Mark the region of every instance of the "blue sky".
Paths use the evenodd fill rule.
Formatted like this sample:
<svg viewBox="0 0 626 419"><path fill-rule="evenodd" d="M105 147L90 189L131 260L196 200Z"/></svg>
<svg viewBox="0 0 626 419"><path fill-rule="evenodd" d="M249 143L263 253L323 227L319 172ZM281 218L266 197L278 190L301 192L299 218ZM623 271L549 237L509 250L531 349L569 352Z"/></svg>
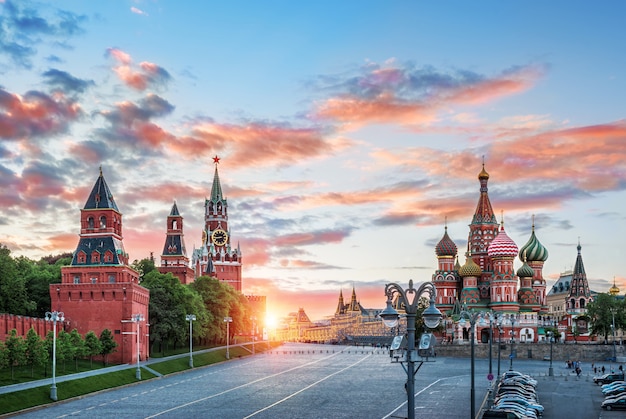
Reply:
<svg viewBox="0 0 626 419"><path fill-rule="evenodd" d="M463 250L480 189L477 178L484 157L494 211L504 214L506 231L521 247L528 238L535 213L537 236L551 254L543 270L549 286L574 263L579 239L592 290L607 291L614 279L624 292L626 149L626 56L623 51L625 2L479 2L354 1L274 2L68 1L42 2L0 0L0 242L16 254L34 258L76 249L80 211L101 167L124 217L124 242L132 260L160 254L165 237L165 220L175 199L184 218L187 251L200 244L204 197L210 193L214 155L220 155L219 173L230 208L231 239L240 243L244 257L244 293L268 295L268 308L279 316L303 306L313 319L334 313L340 289L348 296L354 286L364 307L383 307L385 282L428 281L437 265L433 247L443 234L446 216L450 236Z"/></svg>

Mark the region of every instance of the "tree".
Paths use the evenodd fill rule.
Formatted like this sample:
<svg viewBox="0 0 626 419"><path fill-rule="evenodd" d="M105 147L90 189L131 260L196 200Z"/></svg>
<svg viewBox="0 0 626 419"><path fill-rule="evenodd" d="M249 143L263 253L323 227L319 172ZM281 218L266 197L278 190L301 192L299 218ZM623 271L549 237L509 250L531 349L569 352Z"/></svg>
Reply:
<svg viewBox="0 0 626 419"><path fill-rule="evenodd" d="M139 274L140 282L142 282L146 275L153 271L157 271L155 264L153 259L149 258L145 258L140 260L135 260L131 265Z"/></svg>
<svg viewBox="0 0 626 419"><path fill-rule="evenodd" d="M11 379L14 379L14 368L22 365L25 361L25 356L26 346L23 337L17 335L17 329L12 329L9 335L5 341L5 346L7 363L10 368L11 372Z"/></svg>
<svg viewBox="0 0 626 419"><path fill-rule="evenodd" d="M93 357L101 354L102 350L102 346L100 341L96 335L93 331L89 331L85 336L84 342L85 344L85 356L88 356L90 360L90 367L93 368Z"/></svg>
<svg viewBox="0 0 626 419"><path fill-rule="evenodd" d="M24 280L19 276L16 264L10 254L10 250L6 246L0 245L0 312L4 312L21 315L28 315L30 311L34 308L34 303L28 299Z"/></svg>
<svg viewBox="0 0 626 419"><path fill-rule="evenodd" d="M34 366L41 366L46 364L48 359L48 354L45 347L44 342L32 327L27 333L25 353L26 359L26 364L31 366L31 377L34 377Z"/></svg>
<svg viewBox="0 0 626 419"><path fill-rule="evenodd" d="M593 301L587 305L587 315L590 319L591 323L591 334L599 336L603 336L606 343L609 334L612 333L613 317L615 316L616 329L622 327L624 320L624 311L623 304L620 304L614 296L606 293L602 293L596 295Z"/></svg>
<svg viewBox="0 0 626 419"><path fill-rule="evenodd" d="M116 351L117 343L114 339L110 330L105 328L101 333L99 338L101 346L101 351L100 353L103 357L103 362L105 366L107 365L108 355Z"/></svg>
<svg viewBox="0 0 626 419"><path fill-rule="evenodd" d="M84 341L82 336L78 332L76 328L70 332L70 341L73 348L73 353L72 353L75 363L75 369L78 373L78 359L86 355L85 341Z"/></svg>
<svg viewBox="0 0 626 419"><path fill-rule="evenodd" d="M71 359L74 357L75 349L72 342L70 334L61 329L58 333L56 341L56 357L57 361L62 361L63 365L63 371L65 374L66 368L66 361Z"/></svg>

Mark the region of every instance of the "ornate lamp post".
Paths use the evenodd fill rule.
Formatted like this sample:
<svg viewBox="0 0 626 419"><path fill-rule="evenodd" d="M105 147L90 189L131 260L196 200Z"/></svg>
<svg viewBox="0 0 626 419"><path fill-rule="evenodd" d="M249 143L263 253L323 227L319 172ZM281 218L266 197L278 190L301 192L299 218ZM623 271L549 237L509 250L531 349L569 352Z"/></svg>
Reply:
<svg viewBox="0 0 626 419"><path fill-rule="evenodd" d="M407 374L407 397L408 419L415 419L415 364L417 356L415 349L415 340L416 318L419 300L420 296L426 292L429 294L429 306L423 311L422 316L425 326L432 329L439 325L442 315L435 305L436 288L432 282L426 282L420 285L417 291L413 285L413 280L409 280L409 287L405 290L396 283L390 283L385 286L385 294L387 298L387 306L379 315L387 327L394 327L398 324L399 313L393 308L392 303L394 294L398 294L404 304L407 321L407 333L408 345L405 360L407 366L405 370Z"/></svg>
<svg viewBox="0 0 626 419"><path fill-rule="evenodd" d="M193 363L192 346L192 322L196 320L196 316L192 314L188 315L186 315L186 320L189 321L189 345L190 349L189 358L189 367L192 368L194 367Z"/></svg>
<svg viewBox="0 0 626 419"><path fill-rule="evenodd" d="M498 356L497 371L498 381L500 378L501 366L501 362L502 334L504 332L501 326L502 326L503 317L499 316L498 315L497 322L497 326L499 334L498 345Z"/></svg>
<svg viewBox="0 0 626 419"><path fill-rule="evenodd" d="M52 311L54 312L45 312L45 321L53 321L53 351L52 374L52 383L50 393L50 397L53 401L57 401L56 373L56 327L57 321L64 322L64 312Z"/></svg>
<svg viewBox="0 0 626 419"><path fill-rule="evenodd" d="M252 354L255 354L255 349L256 331L256 326L255 321L256 323L256 318L254 315L252 318Z"/></svg>
<svg viewBox="0 0 626 419"><path fill-rule="evenodd" d="M226 359L230 359L229 352L229 324L233 321L232 317L224 317L224 322L226 322L227 326L227 332Z"/></svg>
<svg viewBox="0 0 626 419"><path fill-rule="evenodd" d="M471 382L470 393L471 415L471 419L475 419L475 345L475 325L478 318L484 324L483 313L481 312L468 311L465 307L460 313L461 319L460 323L462 327L465 323L465 317L469 318L470 326L470 335L471 357Z"/></svg>
<svg viewBox="0 0 626 419"><path fill-rule="evenodd" d="M132 316L132 322L136 323L137 325L136 335L137 357L136 379L141 380L140 359L140 332L139 327L140 327L139 323L145 320L143 315L141 314L136 314Z"/></svg>

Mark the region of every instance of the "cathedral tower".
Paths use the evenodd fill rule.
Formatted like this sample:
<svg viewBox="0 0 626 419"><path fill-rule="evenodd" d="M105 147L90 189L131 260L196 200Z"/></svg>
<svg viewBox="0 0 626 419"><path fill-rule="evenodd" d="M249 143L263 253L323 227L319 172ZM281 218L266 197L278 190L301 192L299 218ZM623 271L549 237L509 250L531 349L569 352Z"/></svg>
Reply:
<svg viewBox="0 0 626 419"><path fill-rule="evenodd" d="M437 292L436 301L437 306L444 312L452 309L455 301L458 299L461 286L460 281L455 264L455 259L457 255L457 247L448 234L446 224L443 237L436 246L435 251L438 261L438 268L433 275L432 280L436 287Z"/></svg>
<svg viewBox="0 0 626 419"><path fill-rule="evenodd" d="M577 252L578 252L575 264L570 288L568 296L566 300L567 313L585 313L587 304L593 300L591 295L581 254L581 246L579 241L577 248Z"/></svg>
<svg viewBox="0 0 626 419"><path fill-rule="evenodd" d="M122 216L100 169L100 173L81 213L79 242L73 256L71 264L61 269L62 277L61 284L50 284L51 310L63 311L70 324L70 330L75 328L82 334L92 331L98 335L105 329L110 329L118 345L117 351L110 355L109 360L118 363L136 363L137 349L136 327L131 321L135 315L141 315L145 321L139 321L139 351L141 359L146 359L148 354L148 316L149 290L139 285L139 274L128 263L129 258L124 248L122 238Z"/></svg>
<svg viewBox="0 0 626 419"><path fill-rule="evenodd" d="M531 236L526 244L520 248L518 255L520 260L528 265L533 271L531 287L535 295L536 302L539 306L539 314L548 314L548 308L546 294L546 282L542 275L543 266L548 257L548 251L538 240L535 233L535 224L533 215L532 229ZM522 281L522 276L518 274Z"/></svg>

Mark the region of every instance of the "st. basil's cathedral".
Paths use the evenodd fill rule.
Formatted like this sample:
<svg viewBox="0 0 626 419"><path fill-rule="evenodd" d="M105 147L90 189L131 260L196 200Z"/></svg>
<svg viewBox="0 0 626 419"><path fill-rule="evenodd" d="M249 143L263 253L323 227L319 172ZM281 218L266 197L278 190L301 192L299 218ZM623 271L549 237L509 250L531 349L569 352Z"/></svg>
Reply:
<svg viewBox="0 0 626 419"><path fill-rule="evenodd" d="M450 320L445 324L449 341L466 338L467 330L459 327L452 319L462 309L497 313L509 321L520 341L537 342L545 339L543 328L550 326L566 329L572 320L559 316L554 316L546 294L546 281L543 277L543 266L548 257L548 251L537 238L533 219L529 240L521 248L507 235L503 219L499 224L496 218L488 194L489 175L483 166L478 178L480 185L480 197L470 224L465 263L461 266L458 260L456 245L448 234L446 224L444 235L435 248L439 266L431 278L437 289L436 304L441 311L447 313ZM579 244L571 285L567 287L567 295L561 295L567 313L584 314L585 308L592 298L585 273ZM517 256L522 264L515 272L514 261Z"/></svg>

